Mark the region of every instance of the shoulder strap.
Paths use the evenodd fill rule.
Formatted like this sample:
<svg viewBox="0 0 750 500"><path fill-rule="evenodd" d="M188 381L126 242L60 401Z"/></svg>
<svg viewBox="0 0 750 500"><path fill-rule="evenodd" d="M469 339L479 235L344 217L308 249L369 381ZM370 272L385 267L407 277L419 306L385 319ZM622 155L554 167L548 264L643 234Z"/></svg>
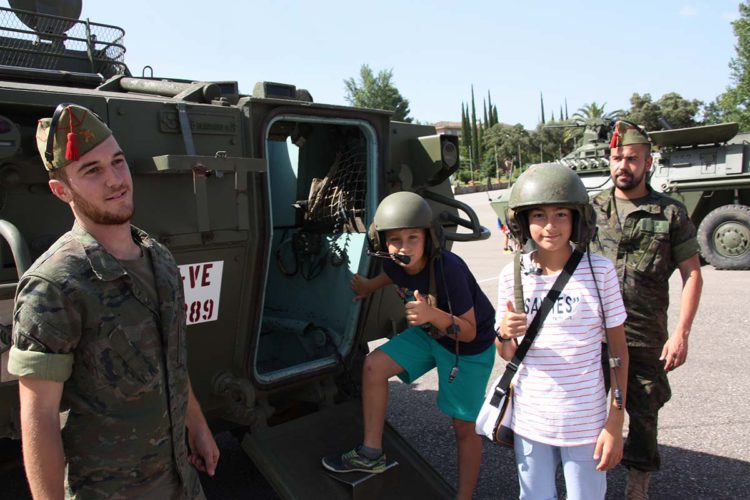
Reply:
<svg viewBox="0 0 750 500"><path fill-rule="evenodd" d="M512 360L507 365L504 373L496 387L492 402L498 400L507 393L509 387L512 379L518 369L520 364L527 353L539 330L544 320L566 285L569 279L574 272L581 259L583 254L578 250L574 250L568 260L563 270L544 299L540 308L528 328L523 340L519 345Z"/></svg>

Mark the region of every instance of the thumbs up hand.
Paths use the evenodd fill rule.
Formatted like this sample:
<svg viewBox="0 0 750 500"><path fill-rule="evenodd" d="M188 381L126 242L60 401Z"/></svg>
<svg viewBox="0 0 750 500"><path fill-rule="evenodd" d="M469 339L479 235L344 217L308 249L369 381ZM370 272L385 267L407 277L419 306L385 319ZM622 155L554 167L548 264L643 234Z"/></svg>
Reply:
<svg viewBox="0 0 750 500"><path fill-rule="evenodd" d="M498 333L503 339L510 339L525 335L527 328L527 315L522 312L516 312L513 301L508 300L506 304L506 311L502 319Z"/></svg>
<svg viewBox="0 0 750 500"><path fill-rule="evenodd" d="M415 301L407 302L405 306L406 311L406 319L409 325L422 325L430 322L430 319L432 311L432 307L428 304L427 300L418 290L414 290L414 295Z"/></svg>

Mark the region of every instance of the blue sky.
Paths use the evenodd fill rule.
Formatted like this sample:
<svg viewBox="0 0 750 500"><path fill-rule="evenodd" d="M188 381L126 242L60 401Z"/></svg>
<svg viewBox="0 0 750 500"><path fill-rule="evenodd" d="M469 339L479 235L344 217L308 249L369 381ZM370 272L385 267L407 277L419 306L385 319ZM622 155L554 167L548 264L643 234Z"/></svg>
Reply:
<svg viewBox="0 0 750 500"><path fill-rule="evenodd" d="M309 90L317 102L344 104L344 79L357 75L363 62L375 69L393 69L395 84L411 104L411 116L422 121L460 120L460 102L470 100L470 87L473 83L480 114L482 97L490 90L501 121L534 127L539 119L539 95L543 93L548 120L567 99L569 114L588 102L606 103L607 110L629 107L631 93L650 93L655 100L673 90L690 99L711 100L730 84L729 61L734 54L735 39L729 22L738 16L738 0L686 1L657 0L553 2L539 1L409 1L272 1L212 2L189 0L84 0L82 18L125 28L126 60L133 74L140 75L144 65L153 66L156 76L208 80L238 80L242 92L250 93L255 82L263 80L290 83Z"/></svg>

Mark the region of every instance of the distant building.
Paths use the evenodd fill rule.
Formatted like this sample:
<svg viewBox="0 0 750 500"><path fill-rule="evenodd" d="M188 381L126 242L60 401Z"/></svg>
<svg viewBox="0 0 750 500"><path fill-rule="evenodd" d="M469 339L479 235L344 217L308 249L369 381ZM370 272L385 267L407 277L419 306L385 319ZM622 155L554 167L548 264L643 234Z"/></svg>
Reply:
<svg viewBox="0 0 750 500"><path fill-rule="evenodd" d="M443 134L457 136L461 137L462 123L460 122L441 121L434 124L435 129L438 134Z"/></svg>

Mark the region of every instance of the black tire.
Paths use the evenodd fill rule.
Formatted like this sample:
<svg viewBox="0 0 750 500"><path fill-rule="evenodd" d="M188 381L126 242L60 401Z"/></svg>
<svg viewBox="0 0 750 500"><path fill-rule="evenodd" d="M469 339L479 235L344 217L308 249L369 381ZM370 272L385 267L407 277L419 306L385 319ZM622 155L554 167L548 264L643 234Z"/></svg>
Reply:
<svg viewBox="0 0 750 500"><path fill-rule="evenodd" d="M739 270L750 269L750 207L736 204L722 206L713 210L704 218L699 227L697 237L703 258L717 269L732 270Z"/></svg>

